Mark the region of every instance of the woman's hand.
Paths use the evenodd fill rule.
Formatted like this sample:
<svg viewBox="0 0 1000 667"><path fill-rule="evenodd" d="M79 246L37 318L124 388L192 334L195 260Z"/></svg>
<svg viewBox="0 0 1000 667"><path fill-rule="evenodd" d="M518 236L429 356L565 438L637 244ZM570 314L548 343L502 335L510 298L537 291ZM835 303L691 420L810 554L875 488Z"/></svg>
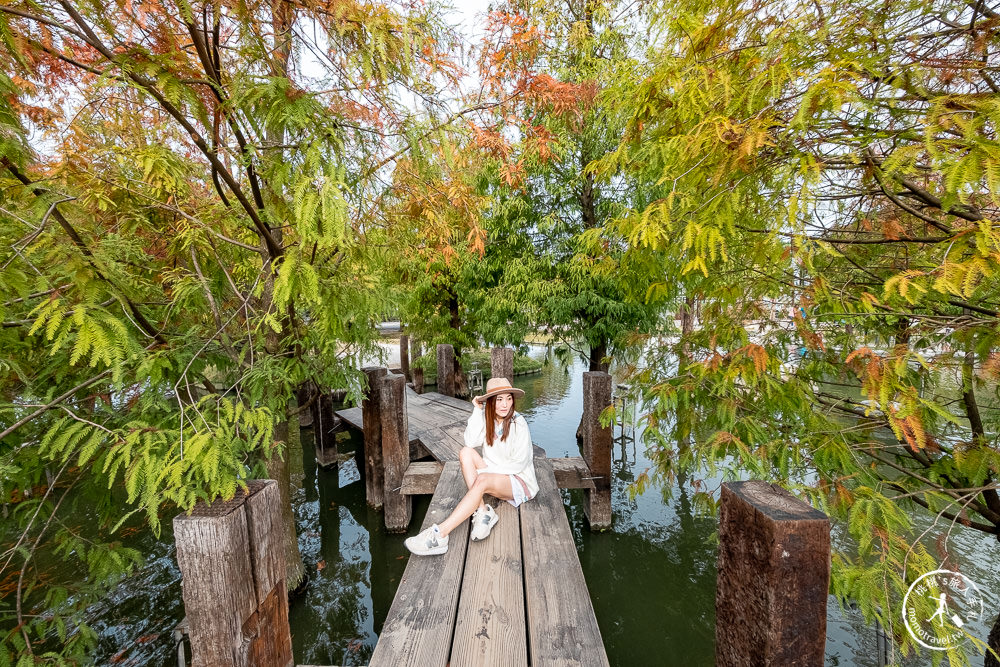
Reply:
<svg viewBox="0 0 1000 667"><path fill-rule="evenodd" d="M479 401L478 397L473 397L473 398L472 402L475 408L482 408L482 404Z"/></svg>

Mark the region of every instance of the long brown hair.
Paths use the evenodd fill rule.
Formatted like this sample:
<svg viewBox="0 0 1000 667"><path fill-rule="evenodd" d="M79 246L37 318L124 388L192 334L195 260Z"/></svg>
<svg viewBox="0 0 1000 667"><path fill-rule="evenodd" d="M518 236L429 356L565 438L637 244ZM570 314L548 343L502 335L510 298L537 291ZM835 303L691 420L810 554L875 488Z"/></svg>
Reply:
<svg viewBox="0 0 1000 667"><path fill-rule="evenodd" d="M485 407L485 420L487 425L486 432L486 446L492 446L495 433L496 411L496 395L487 397ZM516 405L513 395L511 397L511 408L507 416L503 418L502 422L503 426L502 429L501 440L506 440L509 434L511 424L513 420Z"/></svg>

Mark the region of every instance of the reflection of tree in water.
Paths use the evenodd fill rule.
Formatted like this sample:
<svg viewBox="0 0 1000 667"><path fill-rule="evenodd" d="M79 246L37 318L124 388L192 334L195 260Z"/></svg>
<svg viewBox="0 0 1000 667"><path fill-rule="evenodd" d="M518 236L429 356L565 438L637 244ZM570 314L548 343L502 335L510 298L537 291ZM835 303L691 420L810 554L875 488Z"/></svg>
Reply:
<svg viewBox="0 0 1000 667"><path fill-rule="evenodd" d="M547 412L546 407L551 406L560 406L569 392L573 378L572 374L576 372L572 363L567 363L558 359L550 350L540 346L532 346L530 357L543 361L544 364L540 373L525 375L513 379L514 385L525 391L525 397L519 401L524 405L532 405L530 409L523 411L527 418L540 412Z"/></svg>
<svg viewBox="0 0 1000 667"><path fill-rule="evenodd" d="M367 664L405 564L405 560L396 560L398 548L387 554L380 513L369 510L365 501L363 480L357 480L340 488L339 481L346 471L318 470L312 452L312 435L307 432L303 434L304 462L304 478L303 501L296 507L301 550L313 577L307 592L291 604L290 617L296 662L310 664ZM360 444L360 439L352 433L352 438L341 446L345 452ZM353 466L353 461L349 461L342 466Z"/></svg>
<svg viewBox="0 0 1000 667"><path fill-rule="evenodd" d="M588 587L606 646L620 664L664 664L664 647L670 646L670 662L674 664L711 665L714 661L714 599L716 568L716 545L709 539L716 526L713 519L695 517L687 490L681 486L673 503L669 507L675 515L663 519L649 516L640 498L632 500L627 489L635 475L627 457L617 456L612 463L612 506L614 519L612 531L601 534L591 533L583 515L583 491L565 492L568 516L579 551Z"/></svg>

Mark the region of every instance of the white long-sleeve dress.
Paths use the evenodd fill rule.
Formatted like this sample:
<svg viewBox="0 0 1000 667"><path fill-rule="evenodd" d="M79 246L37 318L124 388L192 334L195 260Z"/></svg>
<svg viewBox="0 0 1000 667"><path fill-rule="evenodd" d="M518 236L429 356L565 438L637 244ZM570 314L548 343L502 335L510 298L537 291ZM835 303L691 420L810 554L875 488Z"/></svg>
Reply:
<svg viewBox="0 0 1000 667"><path fill-rule="evenodd" d="M515 475L523 481L531 498L537 495L538 487L533 460L533 447L527 423L523 416L515 411L507 440L502 440L497 435L492 446L486 445L486 428L484 407L474 407L464 434L465 445L471 447L482 446L482 457L487 466L478 472Z"/></svg>

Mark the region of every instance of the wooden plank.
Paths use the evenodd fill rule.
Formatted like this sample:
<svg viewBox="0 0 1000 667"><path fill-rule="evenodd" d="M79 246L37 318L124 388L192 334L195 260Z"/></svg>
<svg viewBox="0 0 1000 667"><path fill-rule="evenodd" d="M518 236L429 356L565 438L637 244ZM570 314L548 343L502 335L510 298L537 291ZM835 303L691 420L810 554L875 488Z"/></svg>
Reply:
<svg viewBox="0 0 1000 667"><path fill-rule="evenodd" d="M469 522L461 523L449 536L449 550L442 556L410 556L370 662L371 667L395 667L406 665L417 667L443 667L448 661L468 540ZM467 490L458 462L447 462L445 466L420 530L446 519Z"/></svg>
<svg viewBox="0 0 1000 667"><path fill-rule="evenodd" d="M460 447L456 446L452 438L447 435L439 428L431 428L423 430L420 434L420 440L423 445L431 454L436 459L441 462L458 460L458 454Z"/></svg>
<svg viewBox="0 0 1000 667"><path fill-rule="evenodd" d="M442 463L435 461L423 462L415 461L410 463L403 477L401 493L411 495L433 494L435 490L444 467Z"/></svg>
<svg viewBox="0 0 1000 667"><path fill-rule="evenodd" d="M535 467L540 489L536 497L521 506L521 528L524 557L524 569L529 645L529 654L534 667L553 665L586 665L605 666L609 664L559 490L556 485L551 464L545 458L535 458Z"/></svg>
<svg viewBox="0 0 1000 667"><path fill-rule="evenodd" d="M363 432L363 415L361 407L354 407L336 411L336 414L353 429Z"/></svg>
<svg viewBox="0 0 1000 667"><path fill-rule="evenodd" d="M549 458L558 488L567 488L594 489L595 485L588 467L582 457Z"/></svg>
<svg viewBox="0 0 1000 667"><path fill-rule="evenodd" d="M466 400L444 395L438 392L426 392L420 395L426 400L444 405L444 406L458 410L462 410L466 419L472 409L472 402Z"/></svg>
<svg viewBox="0 0 1000 667"><path fill-rule="evenodd" d="M519 512L508 503L500 501L497 506L498 521L487 540L469 543L461 595L452 646L451 665L481 665L521 667L528 664Z"/></svg>

